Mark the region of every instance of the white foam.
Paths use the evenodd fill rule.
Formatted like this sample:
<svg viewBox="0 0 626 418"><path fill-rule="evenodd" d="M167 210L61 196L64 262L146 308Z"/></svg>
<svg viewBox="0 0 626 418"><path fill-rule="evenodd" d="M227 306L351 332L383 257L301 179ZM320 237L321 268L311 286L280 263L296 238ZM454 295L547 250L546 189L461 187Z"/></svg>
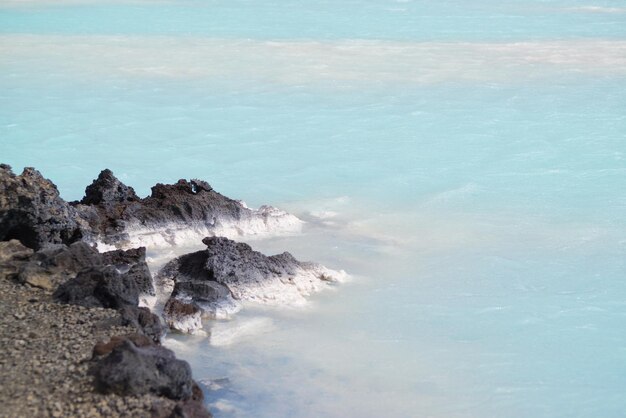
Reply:
<svg viewBox="0 0 626 418"><path fill-rule="evenodd" d="M235 321L217 322L211 327L209 340L211 345L218 346L228 346L247 338L271 331L274 326L273 321L269 318L261 317L241 319Z"/></svg>
<svg viewBox="0 0 626 418"><path fill-rule="evenodd" d="M307 302L307 297L328 288L331 284L345 281L349 275L343 270L337 271L329 269L319 264L308 263L303 267L298 269L296 273L287 277L281 276L274 276L252 284L248 283L241 284L237 283L226 284L235 298L239 300L277 306L304 306Z"/></svg>
<svg viewBox="0 0 626 418"><path fill-rule="evenodd" d="M211 303L207 303L197 302L197 305L201 308L203 313L203 317L210 319L229 319L235 314L241 310L241 304L236 301L229 296L229 297L225 299L218 302Z"/></svg>

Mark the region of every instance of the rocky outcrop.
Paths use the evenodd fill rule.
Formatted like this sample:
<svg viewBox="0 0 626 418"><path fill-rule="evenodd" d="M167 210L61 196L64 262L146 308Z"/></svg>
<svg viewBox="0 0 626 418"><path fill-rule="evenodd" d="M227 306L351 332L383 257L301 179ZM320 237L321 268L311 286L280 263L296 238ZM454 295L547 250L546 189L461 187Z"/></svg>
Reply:
<svg viewBox="0 0 626 418"><path fill-rule="evenodd" d="M82 204L91 205L112 205L116 203L139 201L139 197L135 193L134 189L125 185L118 180L109 169L105 169L99 174L98 178L93 181L91 185L87 186L85 190L85 195L81 201Z"/></svg>
<svg viewBox="0 0 626 418"><path fill-rule="evenodd" d="M10 166L0 163L0 241L6 241L16 239L26 246L38 250L50 244L70 244L77 241L90 234L90 228L74 208L61 198L56 187L51 181L46 179L34 168L25 168L20 176L13 173Z"/></svg>
<svg viewBox="0 0 626 418"><path fill-rule="evenodd" d="M327 287L330 283L340 281L345 277L345 273L331 270L318 264L298 261L288 252L268 257L254 250L248 245L220 237L208 237L203 240L208 249L181 256L165 265L154 279L162 285L173 289L168 306L177 307L175 316L167 311L163 313L166 321L182 323L186 310L196 315L187 305L192 305L202 310L204 317L226 317L239 309L240 301L250 301L268 304L298 305L305 303L305 297ZM183 304L174 303L175 299Z"/></svg>
<svg viewBox="0 0 626 418"><path fill-rule="evenodd" d="M74 278L61 285L54 293L54 297L60 302L88 307L98 307L118 309L128 305L133 306L138 306L138 291L136 283L129 277L120 273L113 267L105 267L103 268L95 268L82 271Z"/></svg>
<svg viewBox="0 0 626 418"><path fill-rule="evenodd" d="M145 260L145 248L126 251L116 251L102 254L84 242L79 242L69 245L52 245L36 252L24 246L17 240L0 242L0 277L52 292L55 299L62 303L90 307L96 307L117 309L120 313L121 325L131 325L157 342L165 331L158 317L145 307L139 307L139 300L147 295L151 297L155 294L150 273Z"/></svg>
<svg viewBox="0 0 626 418"><path fill-rule="evenodd" d="M111 337L110 342L98 342L94 348L92 360L96 361L92 368L97 390L103 393L113 393L124 396L139 396L147 394L152 394L178 401L172 410L169 406L165 411L154 411L153 416L162 416L186 418L211 418L211 414L206 410L203 404L204 396L199 386L192 378L191 370L187 362L176 359L173 352L138 334Z"/></svg>
<svg viewBox="0 0 626 418"><path fill-rule="evenodd" d="M138 197L132 187L125 185L105 168L86 190L82 201L69 203L61 198L55 185L33 168L25 168L22 174L16 176L8 165L0 164L0 242L16 238L28 247L38 250L53 244L70 244L81 240L93 243L99 243L101 247L130 248L148 245L155 247L175 245L209 235L236 236L299 231L303 222L292 215L273 207L263 206L256 210L248 208L244 203L228 198L213 190L207 182L200 180L180 180L172 185L158 184L152 187L151 195L143 199Z"/></svg>
<svg viewBox="0 0 626 418"><path fill-rule="evenodd" d="M99 390L106 393L111 392L123 395L140 395L151 393L173 399L182 400L191 398L193 385L190 366L184 361L176 359L173 352L159 345L139 346L129 339L125 339L104 358L98 362L94 370L96 385Z"/></svg>
<svg viewBox="0 0 626 418"><path fill-rule="evenodd" d="M104 264L114 266L121 273L128 277L132 278L133 282L136 283L139 294L140 305L151 307L154 305L156 296L154 287L152 281L152 277L148 266L146 262L146 247L142 247L126 250L115 250L102 253L102 257Z"/></svg>
<svg viewBox="0 0 626 418"><path fill-rule="evenodd" d="M241 202L226 197L215 191L207 182L200 180L180 180L172 185L158 184L152 187L151 195L142 199L138 198L133 189L120 182L110 170L104 170L86 190L85 197L73 205L103 244L126 248L142 245L165 246L178 244L207 235L240 235L299 230L302 222L294 216L275 208L264 206L257 210L251 209Z"/></svg>

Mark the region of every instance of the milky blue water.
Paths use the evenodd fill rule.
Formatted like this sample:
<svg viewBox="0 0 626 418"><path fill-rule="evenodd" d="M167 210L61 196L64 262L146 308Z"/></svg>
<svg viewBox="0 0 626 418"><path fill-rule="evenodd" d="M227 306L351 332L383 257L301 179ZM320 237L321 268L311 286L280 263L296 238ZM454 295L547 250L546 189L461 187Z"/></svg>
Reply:
<svg viewBox="0 0 626 418"><path fill-rule="evenodd" d="M254 247L269 253L286 251L351 273L353 281L314 297L307 309L272 309L251 305L232 320L207 325L212 338L171 336L165 342L193 364L195 377L207 385L207 401L217 417L622 417L626 408L626 6L622 1L278 1L89 1L1 0L0 5L0 160L16 168L35 166L56 183L66 200L78 199L98 170L107 167L143 195L155 183L195 177L207 179L217 190L255 205L270 203L291 211L309 222L301 235L253 241ZM152 250L155 269L164 255Z"/></svg>

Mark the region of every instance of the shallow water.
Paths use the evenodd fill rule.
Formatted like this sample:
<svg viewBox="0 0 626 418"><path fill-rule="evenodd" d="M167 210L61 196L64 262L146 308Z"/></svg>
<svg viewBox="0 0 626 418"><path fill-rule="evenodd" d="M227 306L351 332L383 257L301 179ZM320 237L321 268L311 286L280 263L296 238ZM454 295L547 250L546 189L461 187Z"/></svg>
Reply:
<svg viewBox="0 0 626 418"><path fill-rule="evenodd" d="M253 2L41 1L0 1L0 159L17 169L32 164L55 182L66 199L79 199L85 186L106 166L145 196L154 183L194 177L207 179L219 191L257 206L266 202L291 211L308 222L302 235L251 241L255 248L271 254L289 250L297 256L349 271L353 281L316 296L306 309L272 309L250 305L233 320L207 324L212 338L169 336L166 343L193 364L195 377L203 381L226 378L228 382L208 384L207 398L217 417L352 417L619 417L625 407L626 235L626 10L621 2L599 1L440 2L416 1ZM192 243L171 253L150 251L154 269L171 255L200 247Z"/></svg>

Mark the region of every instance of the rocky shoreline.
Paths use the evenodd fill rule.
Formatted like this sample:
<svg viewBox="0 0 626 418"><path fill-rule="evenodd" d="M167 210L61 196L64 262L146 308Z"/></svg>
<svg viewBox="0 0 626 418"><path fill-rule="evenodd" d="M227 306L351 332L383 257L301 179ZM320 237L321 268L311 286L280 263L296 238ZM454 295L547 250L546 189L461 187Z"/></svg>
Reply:
<svg viewBox="0 0 626 418"><path fill-rule="evenodd" d="M255 210L215 192L208 183L200 180L181 180L172 185L157 184L148 198L139 198L132 189L119 181L110 170L104 170L87 189L81 202L66 202L61 198L55 185L32 167L16 176L8 165L0 164L0 371L0 416L70 416L87 417L110 416L157 417L211 417L203 404L203 391L193 379L189 365L159 343L166 330L190 333L203 333L202 320L208 318L224 318L237 312L245 301L273 304L302 304L308 295L342 279L346 273L333 271L318 264L301 262L288 253L268 257L226 237L298 230L302 222L293 215L268 206ZM179 240L204 236L205 250L181 256L169 262L153 277L145 260L146 249L136 244L147 243L153 247L178 244ZM163 311L151 311L160 295Z"/></svg>

